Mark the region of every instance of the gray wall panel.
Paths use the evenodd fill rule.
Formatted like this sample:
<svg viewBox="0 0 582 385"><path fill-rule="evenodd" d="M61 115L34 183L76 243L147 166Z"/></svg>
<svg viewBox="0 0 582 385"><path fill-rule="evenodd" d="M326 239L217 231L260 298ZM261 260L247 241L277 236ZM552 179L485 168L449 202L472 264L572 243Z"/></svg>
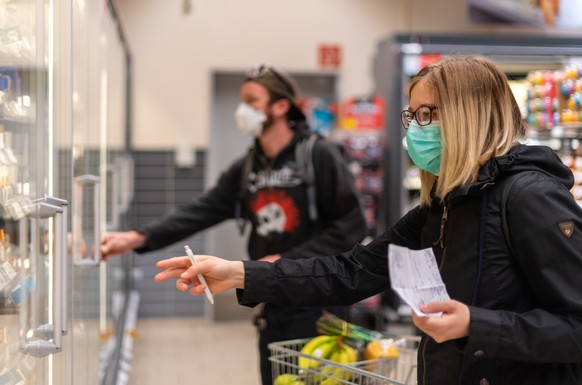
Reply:
<svg viewBox="0 0 582 385"><path fill-rule="evenodd" d="M189 202L192 198L200 195L204 187L204 166L205 152L197 151L195 165L191 168L177 168L174 163L174 151L139 151L134 153L135 165L135 179L134 218L136 225L144 224L159 217L178 205ZM202 316L204 312L204 297L194 297L176 290L174 281L162 283L156 283L152 278L159 270L155 269L155 264L158 260L180 255L184 255L183 245L187 244L197 253L206 253L204 233L200 233L163 249L135 256L134 265L144 277L140 280L135 281L135 287L140 293L139 317L163 317Z"/></svg>

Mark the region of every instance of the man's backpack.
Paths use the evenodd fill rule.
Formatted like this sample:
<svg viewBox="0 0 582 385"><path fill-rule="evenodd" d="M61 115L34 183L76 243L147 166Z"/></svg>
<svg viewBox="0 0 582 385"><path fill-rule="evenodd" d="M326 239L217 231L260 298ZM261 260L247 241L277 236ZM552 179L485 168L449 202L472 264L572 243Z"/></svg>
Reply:
<svg viewBox="0 0 582 385"><path fill-rule="evenodd" d="M316 141L322 137L317 134L311 133L298 142L295 148L295 160L302 179L306 187L306 191L308 202L308 212L309 218L313 223L318 219L317 202L315 182L315 171L313 161L313 149ZM252 168L255 155L255 147L253 146L248 151L243 162L240 191L239 197L237 200L235 210L235 219L241 235L244 233L247 220L244 215L243 211L243 207L247 192L247 181Z"/></svg>

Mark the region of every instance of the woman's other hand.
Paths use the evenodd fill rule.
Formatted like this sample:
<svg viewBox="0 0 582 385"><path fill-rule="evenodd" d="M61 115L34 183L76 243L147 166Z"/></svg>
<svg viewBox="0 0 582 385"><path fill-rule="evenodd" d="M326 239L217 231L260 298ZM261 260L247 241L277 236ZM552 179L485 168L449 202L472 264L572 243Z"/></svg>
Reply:
<svg viewBox="0 0 582 385"><path fill-rule="evenodd" d="M457 301L451 300L447 301L435 302L423 305L421 305L420 310L427 314L443 312L441 316L433 318L429 317L421 317L413 313L413 321L415 326L431 337L438 343L469 336L470 311L467 305Z"/></svg>

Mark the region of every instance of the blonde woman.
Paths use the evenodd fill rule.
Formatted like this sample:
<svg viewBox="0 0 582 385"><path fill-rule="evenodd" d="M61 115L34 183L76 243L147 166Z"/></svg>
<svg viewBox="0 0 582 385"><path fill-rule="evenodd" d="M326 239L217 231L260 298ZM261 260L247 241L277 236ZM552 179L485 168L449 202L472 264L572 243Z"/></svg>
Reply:
<svg viewBox="0 0 582 385"><path fill-rule="evenodd" d="M213 293L237 287L240 303L249 306L259 302L270 302L282 305L350 304L389 288L387 246L394 244L414 249L433 248L443 281L452 300L425 304L420 309L427 313L443 313L437 318L413 316L414 324L423 332L418 357L418 383L424 385L533 385L582 385L582 211L569 192L573 182L573 175L549 147L520 145L517 140L524 135L524 125L504 74L488 59L480 57L451 57L422 69L410 84L410 105L401 113L409 156L422 171L421 204L409 212L393 227L366 246L358 244L349 251L330 257L292 261L281 260L274 264L244 261L227 261L216 257L201 256L199 265L191 266L186 257L179 257L159 262L158 267L165 270L155 277L159 281L177 277L177 289L201 295L204 288L195 276L201 272Z"/></svg>

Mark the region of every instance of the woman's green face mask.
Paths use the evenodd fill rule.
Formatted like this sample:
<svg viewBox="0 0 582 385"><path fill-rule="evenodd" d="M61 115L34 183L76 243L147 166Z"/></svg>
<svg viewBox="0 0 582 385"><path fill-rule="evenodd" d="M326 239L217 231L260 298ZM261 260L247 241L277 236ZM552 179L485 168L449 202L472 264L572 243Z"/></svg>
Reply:
<svg viewBox="0 0 582 385"><path fill-rule="evenodd" d="M421 126L414 120L412 120L406 132L407 151L414 164L420 168L434 175L438 175L440 171L442 149L441 136L441 127L439 121L434 121L428 125Z"/></svg>

